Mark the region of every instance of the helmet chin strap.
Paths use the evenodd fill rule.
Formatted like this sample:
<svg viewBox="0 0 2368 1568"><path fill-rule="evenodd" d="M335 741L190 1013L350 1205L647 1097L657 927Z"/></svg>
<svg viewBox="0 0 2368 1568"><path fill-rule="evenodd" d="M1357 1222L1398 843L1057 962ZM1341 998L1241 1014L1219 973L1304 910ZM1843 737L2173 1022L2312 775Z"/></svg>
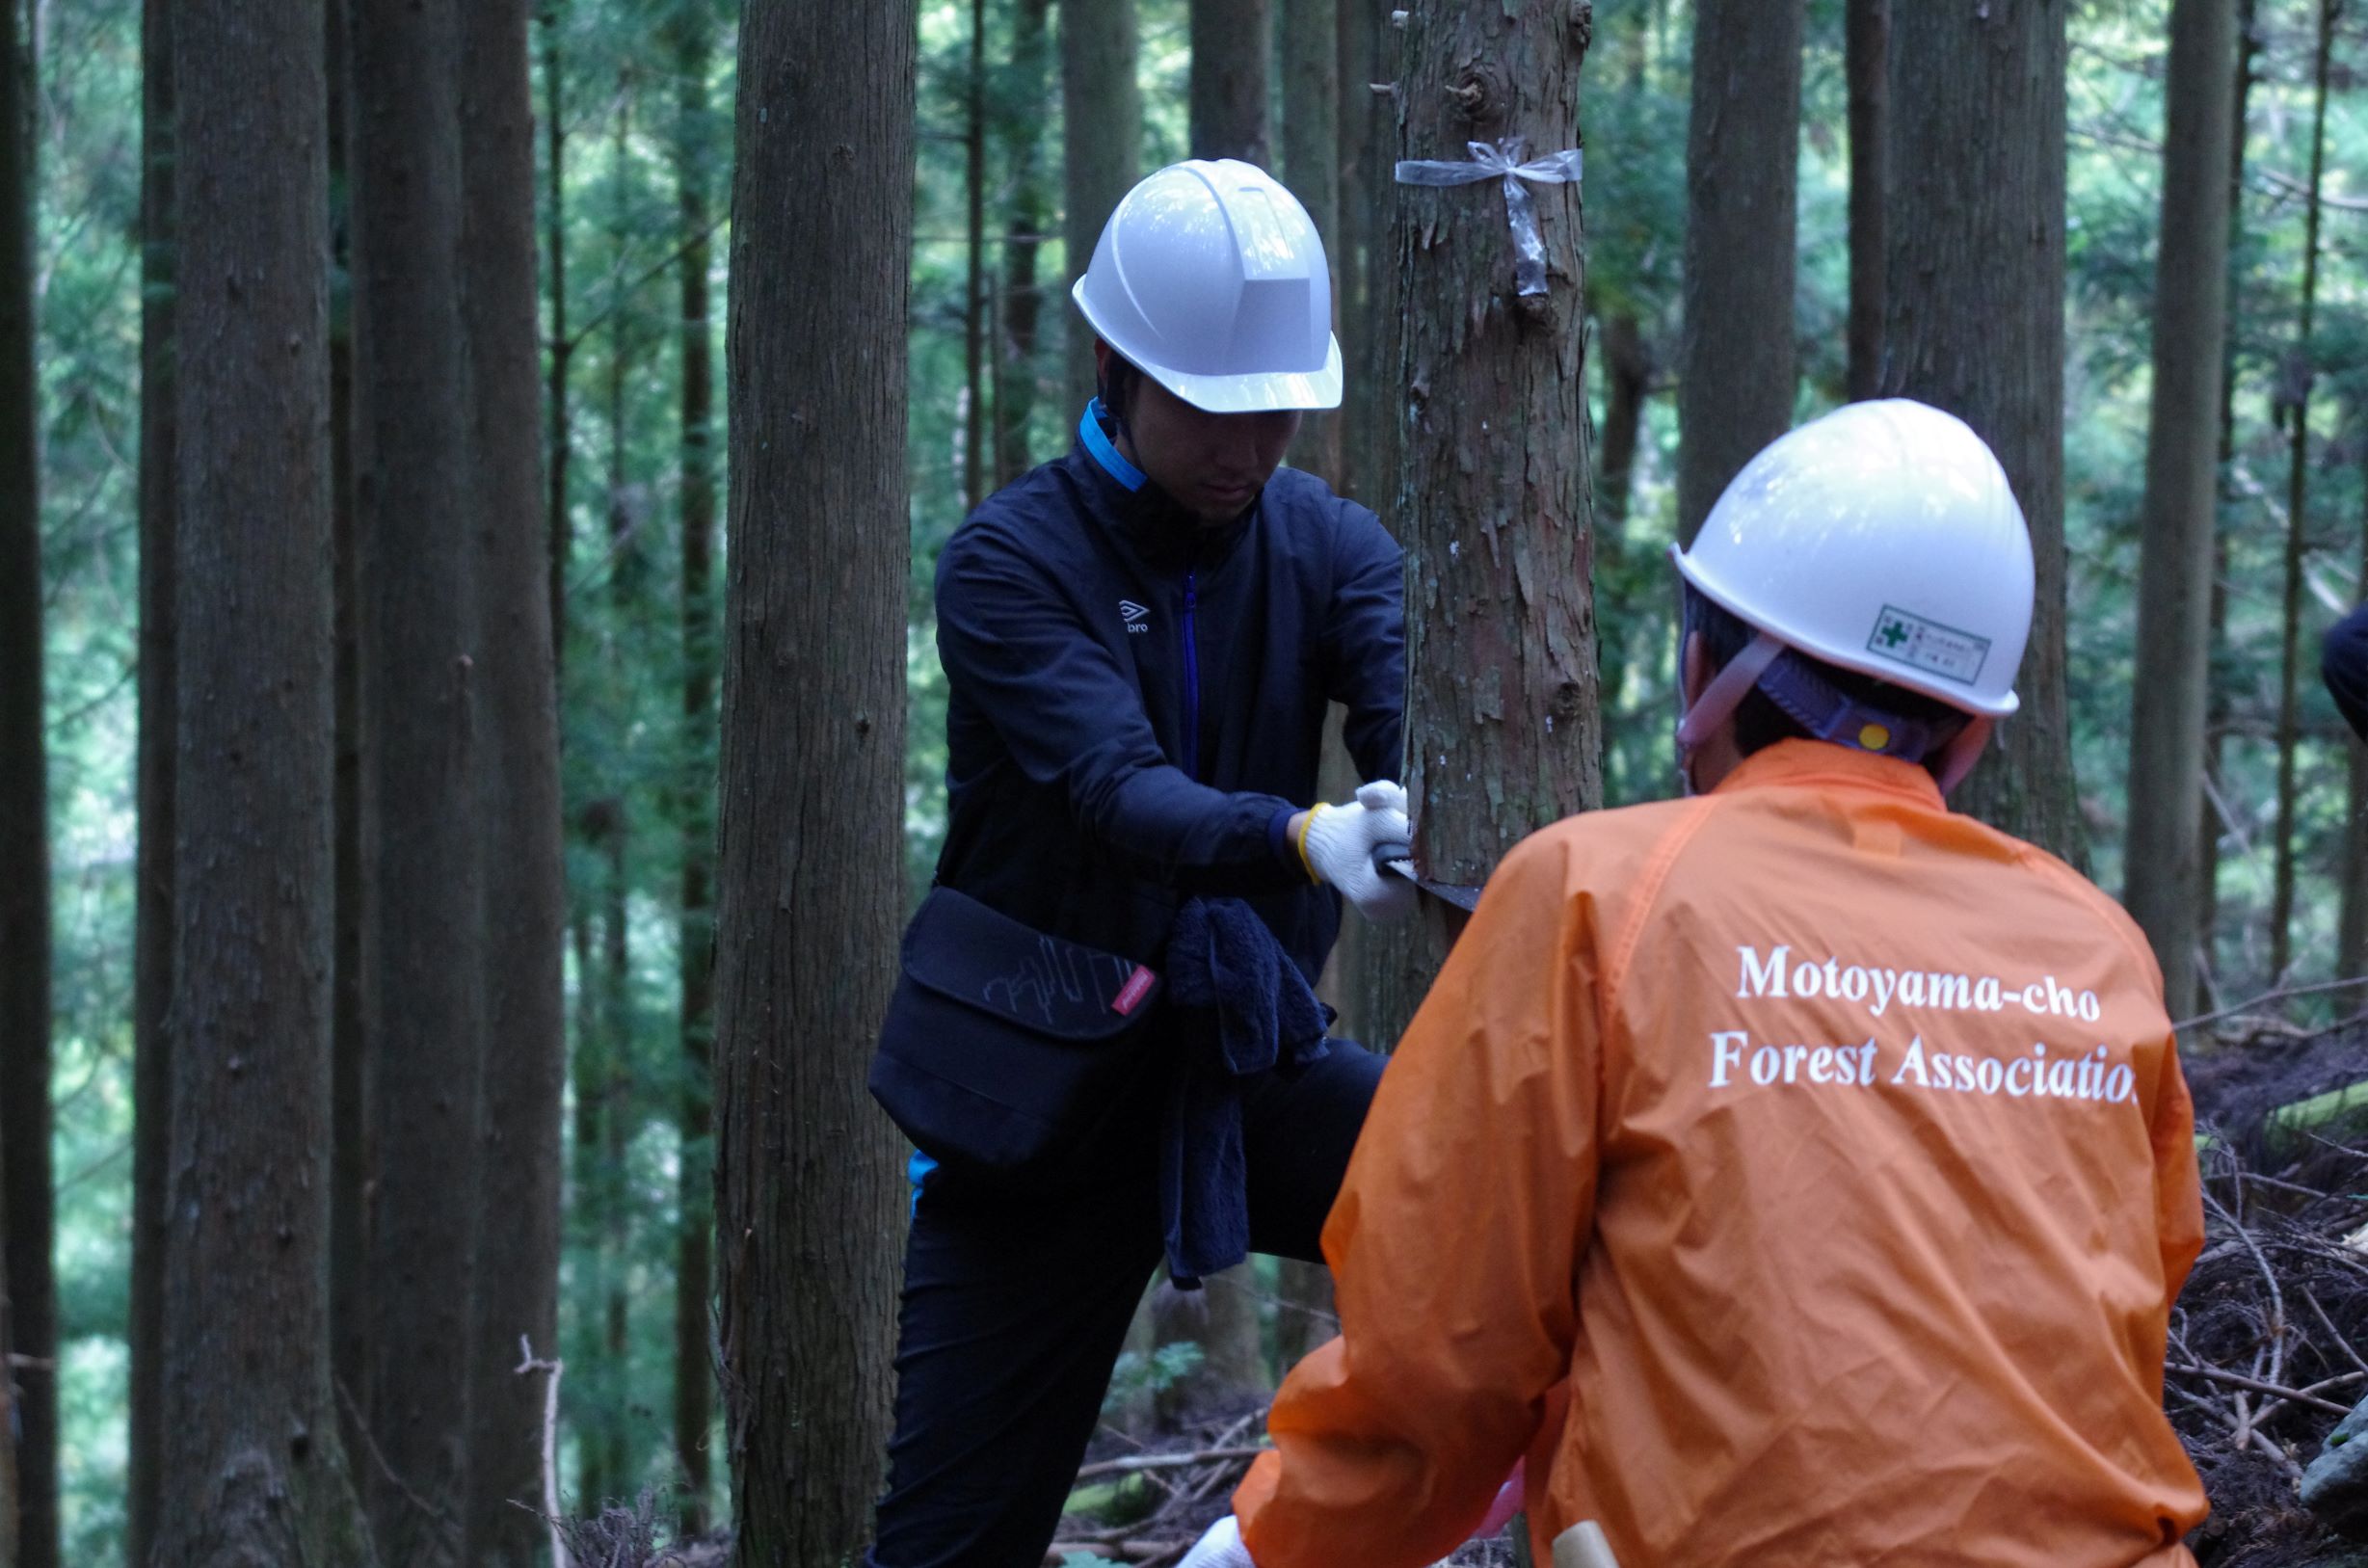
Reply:
<svg viewBox="0 0 2368 1568"><path fill-rule="evenodd" d="M1743 701L1786 650L1786 643L1764 631L1718 673L1682 715L1676 732L1680 775L1687 795L1697 793L1692 767L1694 757L1711 736L1733 716ZM1934 770L1943 796L1953 792L1970 773L1982 753L1995 726L1990 718L1974 715L1947 745Z"/></svg>
<svg viewBox="0 0 2368 1568"><path fill-rule="evenodd" d="M1697 792L1692 773L1692 758L1698 750L1732 715L1765 672L1784 651L1785 643L1764 631L1717 674L1681 716L1676 734L1680 774L1687 795Z"/></svg>
<svg viewBox="0 0 2368 1568"><path fill-rule="evenodd" d="M1939 786L1944 796L1953 792L1970 773L1980 758L1994 729L1994 722L1990 717L1977 715L1971 718L1943 753L1937 772Z"/></svg>

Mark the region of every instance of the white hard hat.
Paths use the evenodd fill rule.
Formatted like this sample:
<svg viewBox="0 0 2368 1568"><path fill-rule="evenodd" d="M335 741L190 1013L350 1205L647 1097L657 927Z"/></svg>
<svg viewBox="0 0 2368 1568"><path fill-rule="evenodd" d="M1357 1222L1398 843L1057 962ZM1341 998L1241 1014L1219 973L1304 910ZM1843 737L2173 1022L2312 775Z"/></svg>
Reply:
<svg viewBox="0 0 2368 1568"><path fill-rule="evenodd" d="M1136 184L1111 215L1073 296L1089 326L1120 355L1185 402L1211 412L1336 408L1342 397L1342 356L1331 330L1331 283L1322 242L1305 209L1277 180L1252 164L1232 160L1192 160L1164 168Z"/></svg>
<svg viewBox="0 0 2368 1568"><path fill-rule="evenodd" d="M1780 438L1754 458L1721 494L1690 550L1671 549L1678 571L1702 595L1772 639L1826 663L1865 674L1985 719L2006 717L2019 707L2013 686L2034 614L2034 565L2026 522L2000 464L1978 435L1955 416L1915 401L1896 399L1851 404Z"/></svg>

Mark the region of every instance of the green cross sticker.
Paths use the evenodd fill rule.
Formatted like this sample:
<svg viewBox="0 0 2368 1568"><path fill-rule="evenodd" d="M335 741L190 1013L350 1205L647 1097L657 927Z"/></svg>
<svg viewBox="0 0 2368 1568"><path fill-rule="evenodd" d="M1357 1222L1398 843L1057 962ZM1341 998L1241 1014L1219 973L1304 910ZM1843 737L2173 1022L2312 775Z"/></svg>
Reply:
<svg viewBox="0 0 2368 1568"><path fill-rule="evenodd" d="M1887 619L1878 634L1888 649L1896 649L1908 640L1911 634L1907 626L1896 619Z"/></svg>

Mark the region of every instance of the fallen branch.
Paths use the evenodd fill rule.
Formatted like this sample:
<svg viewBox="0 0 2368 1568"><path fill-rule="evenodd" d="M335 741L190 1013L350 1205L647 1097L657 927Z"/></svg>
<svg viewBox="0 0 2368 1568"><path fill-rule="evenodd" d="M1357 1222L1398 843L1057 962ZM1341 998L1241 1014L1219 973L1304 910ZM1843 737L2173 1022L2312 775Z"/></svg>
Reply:
<svg viewBox="0 0 2368 1568"><path fill-rule="evenodd" d="M2302 1404L2340 1416L2348 1414L2350 1407L2320 1397L2306 1390L2298 1390L2205 1366L2171 1364L2167 1370L2184 1375L2197 1376L2212 1382L2274 1396L2284 1401ZM2318 1384L2312 1388L2323 1388L2359 1381L2363 1374L2352 1373Z"/></svg>

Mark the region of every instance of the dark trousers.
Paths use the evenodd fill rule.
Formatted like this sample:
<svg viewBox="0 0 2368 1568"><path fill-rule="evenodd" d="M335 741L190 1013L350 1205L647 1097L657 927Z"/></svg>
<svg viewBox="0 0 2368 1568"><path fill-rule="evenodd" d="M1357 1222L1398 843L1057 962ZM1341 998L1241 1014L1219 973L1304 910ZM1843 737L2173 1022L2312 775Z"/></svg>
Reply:
<svg viewBox="0 0 2368 1568"><path fill-rule="evenodd" d="M879 1505L869 1568L1040 1568L1089 1440L1131 1319L1162 1251L1156 1107L1138 1121L1144 1131L1060 1191L1018 1193L940 1169L922 1179L909 1237L900 1318L897 1399L887 1491ZM1329 1056L1292 1076L1271 1073L1245 1079L1243 1099L1251 1246L1256 1251L1317 1262L1320 1233L1384 1063L1354 1043L1334 1040Z"/></svg>

